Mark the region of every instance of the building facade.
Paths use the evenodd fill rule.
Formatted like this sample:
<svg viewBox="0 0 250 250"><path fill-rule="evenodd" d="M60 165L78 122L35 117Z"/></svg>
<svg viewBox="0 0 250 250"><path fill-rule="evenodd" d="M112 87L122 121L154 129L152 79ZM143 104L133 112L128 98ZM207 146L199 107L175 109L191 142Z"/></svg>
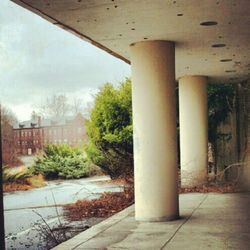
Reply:
<svg viewBox="0 0 250 250"><path fill-rule="evenodd" d="M39 116L36 121L27 121L19 124L17 128L14 128L14 136L15 146L16 150L19 155L30 155L35 154L42 150L46 145L51 144L66 144L72 146L80 146L85 143L87 139L85 127L85 120L82 115L78 114L77 116L68 118L50 120L46 119L42 120Z"/></svg>

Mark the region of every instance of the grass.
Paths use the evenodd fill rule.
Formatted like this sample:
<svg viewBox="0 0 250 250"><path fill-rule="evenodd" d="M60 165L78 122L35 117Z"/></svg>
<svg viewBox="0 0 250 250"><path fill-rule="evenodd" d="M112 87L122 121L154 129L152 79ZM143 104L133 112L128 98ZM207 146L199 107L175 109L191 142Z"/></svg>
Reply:
<svg viewBox="0 0 250 250"><path fill-rule="evenodd" d="M7 168L9 167L4 167L3 170L3 190L4 192L23 191L44 186L45 184L44 178L41 174L32 176L26 168L24 167L19 168L17 171L12 171L14 170Z"/></svg>

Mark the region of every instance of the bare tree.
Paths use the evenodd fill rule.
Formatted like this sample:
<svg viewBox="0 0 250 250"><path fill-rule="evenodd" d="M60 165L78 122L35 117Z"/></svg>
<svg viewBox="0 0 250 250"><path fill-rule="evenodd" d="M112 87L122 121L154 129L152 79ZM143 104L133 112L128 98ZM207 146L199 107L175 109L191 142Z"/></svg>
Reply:
<svg viewBox="0 0 250 250"><path fill-rule="evenodd" d="M75 115L80 114L78 113L83 113L84 111L83 102L82 100L78 98L74 98L73 100L73 104L71 106L72 114Z"/></svg>
<svg viewBox="0 0 250 250"><path fill-rule="evenodd" d="M1 133L2 153L2 158L3 164L10 165L12 165L18 162L16 152L14 146L14 139L13 126L18 122L16 116L10 109L6 107L1 105Z"/></svg>
<svg viewBox="0 0 250 250"><path fill-rule="evenodd" d="M4 127L4 124L8 124L12 126L14 126L18 121L17 117L16 116L13 111L5 106L1 105L1 122Z"/></svg>
<svg viewBox="0 0 250 250"><path fill-rule="evenodd" d="M70 111L71 107L66 96L64 95L54 95L52 96L47 98L45 104L40 107L40 112L44 117L53 118L61 118L66 116Z"/></svg>

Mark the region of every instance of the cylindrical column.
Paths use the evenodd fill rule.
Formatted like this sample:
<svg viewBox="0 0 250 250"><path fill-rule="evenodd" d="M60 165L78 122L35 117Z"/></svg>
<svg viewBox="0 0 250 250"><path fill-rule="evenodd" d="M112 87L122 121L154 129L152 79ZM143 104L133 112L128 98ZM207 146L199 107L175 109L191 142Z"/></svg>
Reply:
<svg viewBox="0 0 250 250"><path fill-rule="evenodd" d="M134 141L135 185L135 216L137 220L146 221L163 221L175 219L179 216L178 200L177 151L176 120L176 96L175 91L176 87L175 80L175 54L174 43L165 41L148 41L146 42L139 42L131 45L132 81L133 117Z"/></svg>
<svg viewBox="0 0 250 250"><path fill-rule="evenodd" d="M208 145L208 124L207 101L207 78L202 76L184 76L179 81L179 112L180 134L180 148L181 170L181 183L183 187L189 187L200 186L206 182L208 159L207 161Z"/></svg>

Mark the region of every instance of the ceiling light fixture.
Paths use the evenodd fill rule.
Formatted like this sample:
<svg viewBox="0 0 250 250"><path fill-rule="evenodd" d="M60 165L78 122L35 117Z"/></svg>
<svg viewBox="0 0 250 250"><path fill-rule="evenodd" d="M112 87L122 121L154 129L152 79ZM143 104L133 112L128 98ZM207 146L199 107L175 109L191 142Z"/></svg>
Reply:
<svg viewBox="0 0 250 250"><path fill-rule="evenodd" d="M218 48L225 47L227 45L223 44L213 44L212 47L214 48Z"/></svg>
<svg viewBox="0 0 250 250"><path fill-rule="evenodd" d="M206 22L201 22L200 25L203 26L213 26L219 24L215 21L204 21Z"/></svg>
<svg viewBox="0 0 250 250"><path fill-rule="evenodd" d="M232 61L232 59L221 59L220 62L228 62Z"/></svg>

